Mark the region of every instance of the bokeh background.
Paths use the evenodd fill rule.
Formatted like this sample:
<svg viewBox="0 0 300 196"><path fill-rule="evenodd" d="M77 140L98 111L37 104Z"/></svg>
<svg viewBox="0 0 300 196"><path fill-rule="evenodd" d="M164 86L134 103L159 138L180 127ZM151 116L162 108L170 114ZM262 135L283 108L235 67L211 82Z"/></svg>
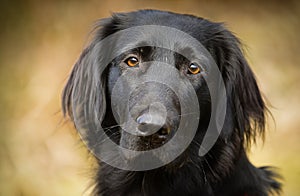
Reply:
<svg viewBox="0 0 300 196"><path fill-rule="evenodd" d="M80 142L72 126L64 121L60 109L60 100L61 92L72 66L85 46L94 21L99 18L108 17L114 12L122 12L148 8L160 9L192 14L220 22L226 22L228 28L234 32L244 43L247 57L257 77L261 88L270 103L275 122L270 120L268 126L267 136L263 145L261 141L251 149L250 156L255 165L272 165L277 166L284 177L284 191L283 195L296 196L300 195L300 131L299 111L300 107L299 95L300 61L300 1L237 1L163 0L140 0L118 1L113 0L71 1L67 0L19 1L1 0L0 5L0 130L0 195L31 195L86 195L91 173L90 166L94 164Z"/></svg>

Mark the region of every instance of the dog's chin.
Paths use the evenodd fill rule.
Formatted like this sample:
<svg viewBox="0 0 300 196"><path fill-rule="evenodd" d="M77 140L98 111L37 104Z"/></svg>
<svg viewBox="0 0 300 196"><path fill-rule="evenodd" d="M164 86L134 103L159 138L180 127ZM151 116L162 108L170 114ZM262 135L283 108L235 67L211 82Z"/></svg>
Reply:
<svg viewBox="0 0 300 196"><path fill-rule="evenodd" d="M169 141L170 139L166 137L156 136L158 135L153 135L151 136L143 137L139 137L136 142L136 146L131 150L143 151L147 151L157 149L161 147Z"/></svg>
<svg viewBox="0 0 300 196"><path fill-rule="evenodd" d="M145 164L150 164L155 163L155 165L162 165L159 167L155 167L149 170L154 170L158 169L168 173L175 173L182 168L183 168L192 162L188 155L183 153L169 163L164 160L164 157L158 157L155 153L151 154L151 153L148 154L146 160L145 157L142 152L141 154L136 151L134 152L128 153L128 151L121 150L121 157L123 158L124 164L128 166L128 168L138 168L141 166L137 165L138 163ZM150 163L149 159L151 159Z"/></svg>
<svg viewBox="0 0 300 196"><path fill-rule="evenodd" d="M144 138L136 137L134 143L136 145L132 145L132 143L123 141L121 147L120 155L127 164L134 164L138 162L142 163L142 162L147 164L147 160L151 159L150 163L151 162L162 163L159 165L163 165L159 168L168 173L173 173L184 167L188 164L192 163L191 157L190 157L188 149L182 153L178 155L175 159L170 162L168 161L169 159L168 155L171 156L177 153L175 148L173 153L170 149L170 151L166 152L158 149L168 142L171 138L167 138L163 140L156 140L147 136L150 138ZM147 153L147 158L145 159L144 153ZM152 150L159 150L157 152L153 152Z"/></svg>

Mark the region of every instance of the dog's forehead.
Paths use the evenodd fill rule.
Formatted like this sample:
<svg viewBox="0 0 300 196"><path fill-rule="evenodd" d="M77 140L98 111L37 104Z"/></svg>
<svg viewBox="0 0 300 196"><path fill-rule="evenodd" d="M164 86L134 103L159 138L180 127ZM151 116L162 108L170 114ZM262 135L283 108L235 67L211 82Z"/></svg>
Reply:
<svg viewBox="0 0 300 196"><path fill-rule="evenodd" d="M143 33L139 34L140 35L135 35L135 39L133 43L131 43L137 47L140 47L151 46L155 47L168 49L174 51L183 50L187 51L186 50L188 47L190 51L195 50L196 50L197 46L195 46L195 41L197 41L196 39L192 40L190 36L184 32L180 31L176 29L163 27L159 26L152 26L154 27L148 26L150 27L144 27L146 28ZM199 44L201 44L200 41Z"/></svg>
<svg viewBox="0 0 300 196"><path fill-rule="evenodd" d="M149 47L167 49L163 51L171 51L171 53L167 52L163 54L158 55L157 57L161 58L163 55L171 57L170 54L175 53L179 54L187 59L191 61L197 61L201 64L207 65L208 66L214 62L214 61L210 54L202 43L194 37L185 32L172 27L165 26L151 25L146 25L142 26L137 26L118 31L102 40L96 44L96 48L95 55L99 55L100 50L102 53L101 58L108 62L120 55L125 54L135 49L145 47Z"/></svg>
<svg viewBox="0 0 300 196"><path fill-rule="evenodd" d="M178 54L190 60L192 59L196 59L202 61L207 61L212 60L212 58L208 58L208 54L207 50L203 47L202 48L196 47L192 44L187 43L189 42L182 41L178 38L177 41L155 37L154 35L148 35L147 37L143 37L142 41L138 39L128 44L121 45L120 49L123 51L129 51L133 49L140 48L143 52L143 48L147 47L151 48L151 52L152 56L153 54L158 57L164 56L166 58L173 58L174 54Z"/></svg>

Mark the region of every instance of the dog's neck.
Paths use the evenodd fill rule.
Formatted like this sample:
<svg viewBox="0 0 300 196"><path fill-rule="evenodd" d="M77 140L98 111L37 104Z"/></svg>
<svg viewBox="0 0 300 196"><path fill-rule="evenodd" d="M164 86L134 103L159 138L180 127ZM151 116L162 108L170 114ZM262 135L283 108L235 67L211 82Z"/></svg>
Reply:
<svg viewBox="0 0 300 196"><path fill-rule="evenodd" d="M96 190L96 194L105 195L155 195L160 192L166 195L176 195L179 187L180 189L184 188L186 190L179 190L184 192L188 195L194 195L194 193L199 194L201 191L201 195L211 195L207 190L212 190L208 182L203 175L203 170L202 172L200 167L198 171L197 171L188 164L180 168L175 172L173 172L163 167L158 169L146 171L127 171L121 170L107 165L103 165L100 173ZM183 182L182 179L189 179L188 181L194 183L185 184L185 186L182 186ZM116 183L111 184L112 181Z"/></svg>
<svg viewBox="0 0 300 196"><path fill-rule="evenodd" d="M196 167L195 163L188 163L173 172L164 167L153 170L145 171L129 171L121 170L102 163L98 175L97 183L94 191L95 195L109 195L132 196L157 195L157 193L161 193L163 195L176 195L183 192L187 195L203 195L207 196L230 195L258 195L267 196L270 191L276 191L278 187L273 178L275 178L274 173L268 168L256 168L250 163L245 153L243 151L240 159L235 162L234 166L228 176L221 183L217 180L213 180L210 171L205 171L200 165ZM266 193L258 192L264 189ZM187 179L184 182L183 179Z"/></svg>

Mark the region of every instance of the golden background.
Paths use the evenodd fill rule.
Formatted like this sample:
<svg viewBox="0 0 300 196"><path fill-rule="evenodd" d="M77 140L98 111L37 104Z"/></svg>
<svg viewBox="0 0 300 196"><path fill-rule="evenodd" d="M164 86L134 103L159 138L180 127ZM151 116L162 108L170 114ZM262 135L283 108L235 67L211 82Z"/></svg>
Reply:
<svg viewBox="0 0 300 196"><path fill-rule="evenodd" d="M86 188L89 184L91 161L84 148L80 143L71 123L64 123L60 109L60 95L71 68L85 45L94 21L99 18L108 17L114 12L132 11L138 9L152 8L192 14L220 22L226 22L228 28L236 34L244 43L247 57L257 77L261 88L270 103L275 122L270 119L265 144L261 142L252 148L250 154L251 159L257 166L268 165L276 166L284 177L284 191L283 195L296 196L300 195L300 141L299 103L300 87L300 45L300 1L222 1L168 0L162 1L154 0L104 1L39 1L0 1L0 110L0 195L28 195L32 196L37 195L49 196L58 195L78 195L87 194Z"/></svg>

